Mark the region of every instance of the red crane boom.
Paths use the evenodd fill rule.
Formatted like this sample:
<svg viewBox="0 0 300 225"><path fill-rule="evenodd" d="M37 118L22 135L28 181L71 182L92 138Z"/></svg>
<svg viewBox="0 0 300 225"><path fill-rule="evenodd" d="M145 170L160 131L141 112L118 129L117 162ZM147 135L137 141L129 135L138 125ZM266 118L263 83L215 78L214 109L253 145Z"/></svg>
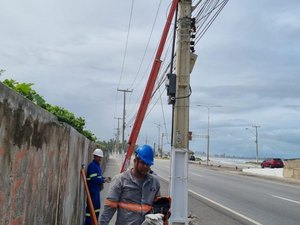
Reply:
<svg viewBox="0 0 300 225"><path fill-rule="evenodd" d="M126 156L122 165L121 172L127 169L128 164L129 166L131 156L134 150L135 144L143 122L151 97L158 74L160 69L161 63L161 57L165 44L169 30L171 25L172 19L176 10L179 0L173 0L167 19L163 32L159 45L148 80L147 84L137 115L135 122L128 141L129 146L127 152Z"/></svg>

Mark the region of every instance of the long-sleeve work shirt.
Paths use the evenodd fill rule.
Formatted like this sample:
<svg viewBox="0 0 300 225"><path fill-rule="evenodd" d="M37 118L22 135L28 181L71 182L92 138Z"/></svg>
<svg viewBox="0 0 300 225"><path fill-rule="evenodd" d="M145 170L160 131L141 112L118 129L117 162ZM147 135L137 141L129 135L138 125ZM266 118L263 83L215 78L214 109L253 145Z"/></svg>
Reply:
<svg viewBox="0 0 300 225"><path fill-rule="evenodd" d="M158 180L155 175L148 174L144 181L139 180L134 177L131 170L129 170L119 175L115 176L111 184L105 203L104 210L101 216L100 223L102 225L108 225L108 224L117 209L117 216L116 225L140 225L144 220L146 215L151 209L153 202L156 198L160 196L160 184Z"/></svg>

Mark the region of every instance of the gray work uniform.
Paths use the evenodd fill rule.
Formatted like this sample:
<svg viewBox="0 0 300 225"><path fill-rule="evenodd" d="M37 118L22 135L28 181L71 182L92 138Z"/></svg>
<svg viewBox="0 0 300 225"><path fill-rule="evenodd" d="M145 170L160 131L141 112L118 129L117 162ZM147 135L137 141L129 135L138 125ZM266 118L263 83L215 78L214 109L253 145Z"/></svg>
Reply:
<svg viewBox="0 0 300 225"><path fill-rule="evenodd" d="M133 176L131 170L129 170L113 178L104 206L104 210L101 216L100 221L100 225L107 225L111 219L117 209L117 216L116 225L141 225L145 219L145 215L149 212L155 199L160 196L160 184L156 176L149 174L147 175L145 180L142 182Z"/></svg>

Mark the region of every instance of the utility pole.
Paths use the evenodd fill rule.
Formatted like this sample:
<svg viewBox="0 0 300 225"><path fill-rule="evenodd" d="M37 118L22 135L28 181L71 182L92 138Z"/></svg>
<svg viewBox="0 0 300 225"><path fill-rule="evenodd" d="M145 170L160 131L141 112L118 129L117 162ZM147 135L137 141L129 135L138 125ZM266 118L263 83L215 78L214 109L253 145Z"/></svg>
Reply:
<svg viewBox="0 0 300 225"><path fill-rule="evenodd" d="M191 59L190 40L191 24L192 0L181 0L178 5L179 15L177 22L177 35L176 58L176 89L173 124L173 125L171 156L171 161L170 192L172 199L172 214L169 222L173 225L188 225L188 187L187 183L188 175L188 154L189 146L188 142L189 120L189 107L190 85Z"/></svg>
<svg viewBox="0 0 300 225"><path fill-rule="evenodd" d="M126 112L125 108L126 106L126 93L128 92L132 92L132 90L124 89L118 89L120 88L116 89L121 92L123 92L124 96L123 105L123 117L122 132L122 156L124 156L125 150L125 142L124 138L125 132L125 122Z"/></svg>
<svg viewBox="0 0 300 225"><path fill-rule="evenodd" d="M206 164L208 167L209 163L210 147L210 108L215 107L223 107L219 105L210 105L212 106L206 105L202 105L202 104L200 105L196 105L198 106L207 108L208 112L207 128L207 160Z"/></svg>
<svg viewBox="0 0 300 225"><path fill-rule="evenodd" d="M254 127L256 131L255 135L256 139L255 144L256 142L256 162L258 165L258 128L260 128L260 126L256 125L252 125L252 127Z"/></svg>
<svg viewBox="0 0 300 225"><path fill-rule="evenodd" d="M116 143L116 152L119 157L120 151L120 147L119 146L120 140L119 136L120 138L120 124L119 126L120 119L123 119L119 117L117 117L113 119L117 119L118 121L117 135L116 140L117 138Z"/></svg>
<svg viewBox="0 0 300 225"><path fill-rule="evenodd" d="M158 124L154 123L157 125L158 131L158 143L157 141L158 145L157 143L158 147L157 145L157 151L158 155L161 155L160 140L160 128L161 126L159 122Z"/></svg>
<svg viewBox="0 0 300 225"><path fill-rule="evenodd" d="M164 139L165 133L161 133L161 157L163 157L163 151Z"/></svg>
<svg viewBox="0 0 300 225"><path fill-rule="evenodd" d="M255 133L253 133L253 132L248 129L250 128L246 128L244 129L248 130L255 135L256 150L256 162L258 165L258 128L260 128L260 126L256 125L252 125L253 128L255 128Z"/></svg>

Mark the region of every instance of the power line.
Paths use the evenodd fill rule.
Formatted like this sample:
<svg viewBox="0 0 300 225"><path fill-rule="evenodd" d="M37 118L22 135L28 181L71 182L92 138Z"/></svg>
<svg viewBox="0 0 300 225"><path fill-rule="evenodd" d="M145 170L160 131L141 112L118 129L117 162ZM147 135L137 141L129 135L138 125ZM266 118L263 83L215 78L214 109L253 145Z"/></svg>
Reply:
<svg viewBox="0 0 300 225"><path fill-rule="evenodd" d="M169 43L168 42L168 47L164 54L166 54L165 55L162 61L162 68L165 64L166 58L170 48L171 41L169 36L167 40ZM137 99L135 103L135 105L139 105L137 104L141 101L143 94L143 89L141 89L139 93L139 97ZM136 116L135 108L132 107L134 107L133 105L129 111L129 115L133 113L133 111L135 112L130 121L134 120ZM157 80L161 80L161 77L165 75L167 71L167 68L164 72L160 72L164 70L160 70L159 76L158 76ZM145 71L145 72L142 78L139 83L139 85L142 81L146 80L144 78L146 74L149 71ZM150 66L154 59L155 55L153 55L153 59L150 62L148 66L148 70ZM154 94L157 90L157 87L153 92ZM170 62L167 67L168 68L170 66ZM151 97L152 99L153 95L153 93ZM159 84L159 85L160 86L162 83Z"/></svg>
<svg viewBox="0 0 300 225"><path fill-rule="evenodd" d="M195 45L196 45L206 32L215 20L219 14L223 9L228 2L230 0L223 0L223 1L219 3L220 0L214 1L210 1L210 3L209 0L205 2L204 3L202 7L201 7L196 16L197 29L195 41ZM212 12L218 8L218 10L211 16ZM209 20L206 24L206 22L209 18Z"/></svg>
<svg viewBox="0 0 300 225"><path fill-rule="evenodd" d="M124 53L122 66L121 71L120 80L119 78L118 89L120 86L121 80L123 75L125 64L127 52L129 37L131 25L132 18L134 5L134 0L132 0L131 10L130 13L130 17L128 27L126 41L125 45L125 49Z"/></svg>
<svg viewBox="0 0 300 225"><path fill-rule="evenodd" d="M205 33L214 21L224 7L228 1L229 0L225 0L220 3L219 4L220 0L208 0L202 3L200 10L196 13L197 29L197 33L196 31L197 36L195 40L195 45ZM165 73L160 73L160 75L156 83L157 86L153 92L151 96L152 100L154 103L150 109L148 111L146 117L149 115L161 97L162 93L160 93L158 99L157 99L153 101L153 98L158 90L160 91L160 88L163 83L166 79L165 75L167 71L168 68L170 68L170 64L168 64L166 71L163 72ZM136 112L133 117L130 119L130 123L135 119L136 115ZM143 79L146 74L146 72L145 72L141 79L139 83L144 80L145 79ZM213 11L218 8L218 9L215 14L211 17L211 16L213 12ZM135 82L137 77L137 74L132 85L132 87ZM138 71L139 72L140 72L141 64L138 70ZM183 96L180 98L184 98L188 96ZM165 57L167 56L167 52L166 51ZM142 63L143 61L145 59L142 59ZM147 69L147 71L149 67L148 65ZM150 43L148 42L147 46ZM190 92L191 94L191 90L190 88ZM142 95L140 95L139 99ZM165 60L162 61L165 62ZM152 30L151 33L152 35Z"/></svg>
<svg viewBox="0 0 300 225"><path fill-rule="evenodd" d="M162 1L163 0L160 0L156 13L153 24L152 25L152 26L149 37L147 43L145 50L140 63L138 70L132 83L130 87L131 88L132 88L137 78L138 74L139 74L143 63L149 46L150 42L153 32L157 19L159 11Z"/></svg>
<svg viewBox="0 0 300 225"><path fill-rule="evenodd" d="M119 89L123 74L124 70L126 57L127 53L127 49L128 45L129 36L131 25L132 18L134 5L134 0L132 0L132 2L131 6L129 22L127 32L127 36L126 40L124 53L122 65L121 70L121 72L118 84L117 89ZM115 106L114 117L115 117L117 109L118 95L118 91L116 94Z"/></svg>

